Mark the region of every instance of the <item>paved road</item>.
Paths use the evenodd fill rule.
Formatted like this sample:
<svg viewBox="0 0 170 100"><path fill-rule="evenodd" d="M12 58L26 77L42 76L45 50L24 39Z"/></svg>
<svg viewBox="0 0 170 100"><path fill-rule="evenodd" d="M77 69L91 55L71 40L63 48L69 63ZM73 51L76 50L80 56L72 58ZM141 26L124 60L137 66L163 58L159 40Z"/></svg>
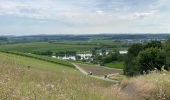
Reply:
<svg viewBox="0 0 170 100"><path fill-rule="evenodd" d="M106 81L113 82L114 83L118 83L118 81L109 79L108 78L104 78L104 75L103 77L91 75L90 76L88 72L87 72L78 65L74 63L72 63L78 70L84 74L94 78L99 79Z"/></svg>

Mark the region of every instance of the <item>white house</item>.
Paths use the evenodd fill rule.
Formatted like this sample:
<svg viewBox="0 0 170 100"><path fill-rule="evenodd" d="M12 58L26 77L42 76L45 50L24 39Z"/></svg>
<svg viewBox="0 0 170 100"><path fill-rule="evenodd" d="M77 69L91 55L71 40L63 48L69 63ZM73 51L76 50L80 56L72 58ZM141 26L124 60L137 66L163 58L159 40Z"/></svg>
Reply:
<svg viewBox="0 0 170 100"><path fill-rule="evenodd" d="M86 60L91 59L92 55L93 54L88 53L90 54L78 54L76 55L81 57L81 60L84 60L82 59Z"/></svg>
<svg viewBox="0 0 170 100"><path fill-rule="evenodd" d="M75 62L76 58L75 56L65 56L61 59L66 60L74 60Z"/></svg>
<svg viewBox="0 0 170 100"><path fill-rule="evenodd" d="M119 54L127 54L129 52L126 50L124 51L119 51Z"/></svg>
<svg viewBox="0 0 170 100"><path fill-rule="evenodd" d="M76 60L76 57L74 56L68 56L64 55L66 56L52 56L52 58L54 58L66 60Z"/></svg>
<svg viewBox="0 0 170 100"><path fill-rule="evenodd" d="M54 56L50 56L53 58L57 58L57 57L53 55Z"/></svg>

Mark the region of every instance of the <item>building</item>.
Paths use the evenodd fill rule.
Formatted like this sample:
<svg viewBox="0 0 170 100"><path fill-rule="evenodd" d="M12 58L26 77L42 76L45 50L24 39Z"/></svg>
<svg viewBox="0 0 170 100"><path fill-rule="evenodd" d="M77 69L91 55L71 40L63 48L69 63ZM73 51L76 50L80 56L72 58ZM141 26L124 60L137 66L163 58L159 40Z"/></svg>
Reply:
<svg viewBox="0 0 170 100"><path fill-rule="evenodd" d="M54 56L50 56L53 58L57 58L57 57L53 55Z"/></svg>
<svg viewBox="0 0 170 100"><path fill-rule="evenodd" d="M129 52L126 50L124 51L119 51L119 54L127 54Z"/></svg>
<svg viewBox="0 0 170 100"><path fill-rule="evenodd" d="M90 54L78 54L76 55L81 57L81 60L87 60L91 59L92 55L93 54L88 53Z"/></svg>
<svg viewBox="0 0 170 100"><path fill-rule="evenodd" d="M58 59L69 60L74 60L75 62L76 58L75 56L68 56L64 55L66 56L57 56Z"/></svg>

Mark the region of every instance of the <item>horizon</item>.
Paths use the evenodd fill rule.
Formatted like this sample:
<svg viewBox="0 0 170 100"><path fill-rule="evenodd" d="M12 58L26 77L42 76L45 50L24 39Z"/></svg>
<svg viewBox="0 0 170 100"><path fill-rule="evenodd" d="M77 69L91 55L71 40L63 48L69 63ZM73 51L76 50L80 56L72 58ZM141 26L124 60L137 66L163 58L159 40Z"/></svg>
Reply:
<svg viewBox="0 0 170 100"><path fill-rule="evenodd" d="M0 33L0 37L4 37L8 36L6 37L11 36L12 36L16 37L14 36L18 37L22 36L20 37L25 36L90 36L105 35L170 35L170 33L102 33L88 34L70 34L72 33L68 34L33 34L21 35L23 34L18 35L12 34L4 35Z"/></svg>
<svg viewBox="0 0 170 100"><path fill-rule="evenodd" d="M84 0L73 0L75 1L61 0L29 0L24 1L22 0L0 0L0 35L36 35L40 34L49 35L62 35L72 34L76 35L89 34L99 34L103 33L110 34L118 33L122 34L126 34L133 33L131 34L149 33L153 34L158 33L170 33L170 20L168 20L170 17L170 6L169 8L170 2L167 0L141 0L143 1L135 0L90 0L92 1Z"/></svg>

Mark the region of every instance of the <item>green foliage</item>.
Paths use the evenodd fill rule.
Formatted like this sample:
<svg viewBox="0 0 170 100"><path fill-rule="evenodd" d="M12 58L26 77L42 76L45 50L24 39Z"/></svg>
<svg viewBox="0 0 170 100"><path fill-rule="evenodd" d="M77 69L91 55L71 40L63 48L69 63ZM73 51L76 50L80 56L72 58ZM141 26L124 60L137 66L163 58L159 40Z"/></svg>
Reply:
<svg viewBox="0 0 170 100"><path fill-rule="evenodd" d="M155 70L155 68L159 70L161 70L163 66L164 67L166 68L168 66L164 66L166 65L166 55L164 47L163 49L163 44L159 41L152 41L146 44L147 45L139 44L134 44L129 48L127 56L125 60L124 73L126 75L132 76L140 74L143 74L144 71L148 73L150 71Z"/></svg>
<svg viewBox="0 0 170 100"><path fill-rule="evenodd" d="M156 48L150 47L152 48L148 48L140 52L138 56L138 61L140 62L138 62L142 72L143 71L144 71L148 73L148 71L151 71L155 69L156 67L158 70L162 70L161 69L165 64L165 54L163 50L158 48Z"/></svg>
<svg viewBox="0 0 170 100"><path fill-rule="evenodd" d="M139 43L135 44L133 44L128 50L128 56L136 57L141 50L143 50L143 45Z"/></svg>
<svg viewBox="0 0 170 100"><path fill-rule="evenodd" d="M122 55L117 52L115 53L110 53L107 55L96 55L94 61L93 59L93 63L99 64L103 66L103 65L116 61L123 61L124 59L124 55Z"/></svg>
<svg viewBox="0 0 170 100"><path fill-rule="evenodd" d="M165 50L166 48L166 64L165 69L170 70L170 41L169 39L166 43Z"/></svg>
<svg viewBox="0 0 170 100"><path fill-rule="evenodd" d="M157 48L163 48L163 46L161 42L159 41L152 41L148 43L143 47L146 48L152 48L150 47Z"/></svg>
<svg viewBox="0 0 170 100"><path fill-rule="evenodd" d="M124 69L123 67L124 73L125 75L130 76L139 75L140 73L140 67L138 65L138 61L137 63L136 57L132 57L126 56L125 58L125 62Z"/></svg>

